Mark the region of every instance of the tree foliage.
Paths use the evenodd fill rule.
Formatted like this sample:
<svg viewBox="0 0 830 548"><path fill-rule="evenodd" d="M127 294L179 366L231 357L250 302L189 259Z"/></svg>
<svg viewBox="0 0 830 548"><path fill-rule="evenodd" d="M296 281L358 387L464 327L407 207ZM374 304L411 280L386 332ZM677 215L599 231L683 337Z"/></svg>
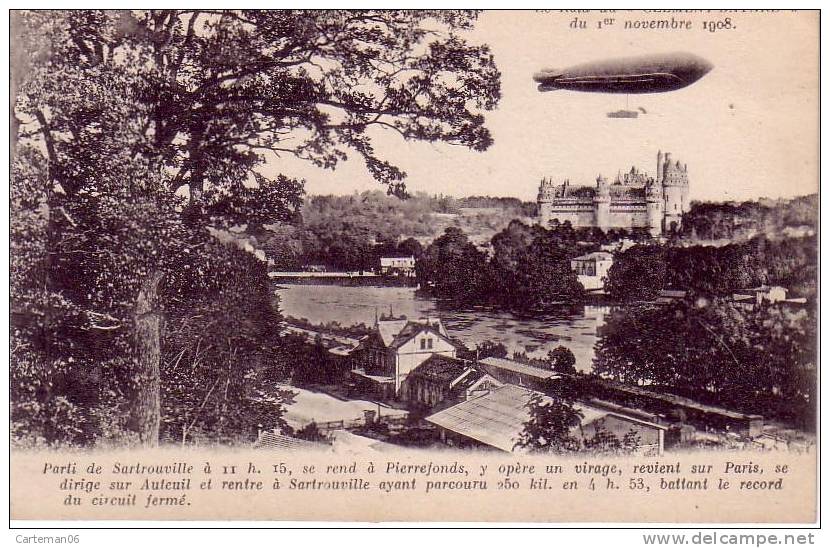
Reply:
<svg viewBox="0 0 830 548"><path fill-rule="evenodd" d="M478 302L484 294L488 280L486 270L486 256L473 245L459 228L447 228L444 234L427 247L416 267L419 282L437 295L462 303L471 303Z"/></svg>
<svg viewBox="0 0 830 548"><path fill-rule="evenodd" d="M697 245L684 247L653 245L636 245L621 253L616 254L606 282L606 291L615 299L624 302L654 300L662 288L680 289L707 296L727 296L736 291L766 284L783 286L791 291L793 296L815 297L817 274L817 240L813 237L770 240L762 235L747 241L719 246L703 246Z"/></svg>
<svg viewBox="0 0 830 548"><path fill-rule="evenodd" d="M581 412L574 408L571 402L566 399L555 397L545 397L538 393L534 393L528 404L530 416L523 429L515 446L533 452L565 453L578 451L581 445L577 437L572 434L572 429L580 424L582 417Z"/></svg>
<svg viewBox="0 0 830 548"><path fill-rule="evenodd" d="M601 421L594 422L594 435L584 440L583 444L585 449L592 453L600 455L617 455L622 454L626 455L636 453L639 449L642 442L641 437L635 428L631 428L624 434L622 439L607 429Z"/></svg>
<svg viewBox="0 0 830 548"><path fill-rule="evenodd" d="M574 374L577 372L575 366L576 360L572 351L566 347L560 345L554 349L549 351L547 357L547 361L553 371L566 374Z"/></svg>
<svg viewBox="0 0 830 548"><path fill-rule="evenodd" d="M808 310L792 311L780 306L763 306L751 311L739 310L728 302L699 299L694 302L681 302L665 307L628 307L615 311L609 318L603 335L596 345L595 372L629 384L648 385L746 412L776 416L808 425L813 419L816 389L816 319L813 312Z"/></svg>
<svg viewBox="0 0 830 548"><path fill-rule="evenodd" d="M806 227L815 230L818 225L818 194L813 194L788 200L774 200L765 199L735 203L692 202L690 210L683 217L682 238L689 240L724 240L739 241L749 239L759 234L765 235L769 238L778 238L789 228Z"/></svg>
<svg viewBox="0 0 830 548"><path fill-rule="evenodd" d="M656 298L660 290L667 286L667 270L664 247L656 246L648 246L636 245L622 253L615 254L613 263L608 272L608 277L605 284L605 289L611 298L624 302L637 301L648 301Z"/></svg>
<svg viewBox="0 0 830 548"><path fill-rule="evenodd" d="M579 247L576 233L569 225L549 230L536 225L531 227L515 219L501 232L494 236L491 243L493 253L490 259L472 243L461 230L453 227L427 247L417 271L422 286L437 296L471 304L485 303L520 311L532 310L556 303L580 301L585 293L570 265L570 258L578 254Z"/></svg>
<svg viewBox="0 0 830 548"><path fill-rule="evenodd" d="M275 348L280 320L264 268L251 254L216 240L216 232L242 226L257 235L268 225L297 223L304 183L284 175L266 176L265 164L287 153L331 169L350 152L363 159L369 172L393 192L403 192L403 172L376 154L372 140L385 129L408 139L445 142L482 150L492 142L481 112L494 108L499 96L499 76L487 46L468 45L461 35L475 23L474 12L351 11L79 10L26 12L14 18L19 72L14 73L12 208L12 436L19 444L122 443L134 435L151 446L159 435L170 440L252 438L258 426L279 427L283 397L270 384L283 375L283 362Z"/></svg>

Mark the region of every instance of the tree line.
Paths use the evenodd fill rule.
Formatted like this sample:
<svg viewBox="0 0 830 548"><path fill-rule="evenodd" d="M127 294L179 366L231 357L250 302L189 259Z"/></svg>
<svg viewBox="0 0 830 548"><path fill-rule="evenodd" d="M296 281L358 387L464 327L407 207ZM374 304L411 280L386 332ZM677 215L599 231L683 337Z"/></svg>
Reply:
<svg viewBox="0 0 830 548"><path fill-rule="evenodd" d="M276 270L289 271L300 270L308 265L323 265L333 270L357 271L377 269L380 257L419 255L422 251L422 242L429 241L440 235L443 226L452 225L465 226L471 231L491 234L507 225L511 219L533 216L536 205L513 198L471 197L461 198L417 192L402 197L378 191L367 191L343 196L308 196L304 201L297 222L270 226L256 236L256 245L264 251ZM478 211L482 207L493 211Z"/></svg>
<svg viewBox="0 0 830 548"><path fill-rule="evenodd" d="M568 223L545 228L514 221L491 239L489 249L475 245L460 229L450 227L418 256L417 275L422 288L429 294L461 304L487 304L520 311L532 311L550 304L580 302L586 295L570 265L572 258L600 249L601 245L627 238L639 240L636 245L613 253L613 263L604 282L605 291L613 302L654 301L662 289L677 289L708 296L726 296L736 291L766 284L782 285L790 291L789 296L815 299L818 263L816 236L770 239L762 235L744 242L720 246L680 245L676 242L658 243L641 233L628 234L625 230L604 232L596 228L574 228Z"/></svg>
<svg viewBox="0 0 830 548"><path fill-rule="evenodd" d="M551 304L579 302L585 297L584 289L571 269L570 260L575 257L599 249L600 245L627 237L639 239L647 238L646 234L617 230L606 232L596 228L575 228L568 222L547 228L515 220L490 240L489 250L478 247L458 228L450 227L424 250L416 266L418 280L424 291L437 297L465 305L484 304L497 306L518 311L534 311Z"/></svg>
<svg viewBox="0 0 830 548"><path fill-rule="evenodd" d="M779 236L785 227L806 227L814 229L818 228L818 195L814 194L787 200L774 200L762 199L755 201L746 201L738 203L692 202L690 209L684 216L680 236L685 239L696 240L731 240L748 239L759 234L765 234L770 237Z"/></svg>
<svg viewBox="0 0 830 548"><path fill-rule="evenodd" d="M808 307L796 310L778 305L767 305L748 310L738 309L727 299L686 299L667 306L640 305L619 308L610 315L596 348L594 374L659 391L666 391L700 401L747 413L755 413L794 424L802 428L814 429L817 391L817 327L816 308Z"/></svg>
<svg viewBox="0 0 830 548"><path fill-rule="evenodd" d="M672 288L709 296L726 296L735 291L765 285L781 285L789 290L788 296L803 297L814 300L816 296L818 268L817 241L815 236L771 240L762 235L745 242L716 247L695 245L687 247L653 244L638 245L616 254L604 287L611 298L619 302L646 301L655 299L661 289Z"/></svg>

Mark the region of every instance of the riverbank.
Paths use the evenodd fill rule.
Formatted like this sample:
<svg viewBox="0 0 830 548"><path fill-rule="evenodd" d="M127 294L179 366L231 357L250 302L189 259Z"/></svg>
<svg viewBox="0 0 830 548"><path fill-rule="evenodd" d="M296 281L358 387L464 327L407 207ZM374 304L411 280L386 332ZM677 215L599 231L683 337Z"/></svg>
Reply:
<svg viewBox="0 0 830 548"><path fill-rule="evenodd" d="M417 287L418 283L415 278L399 276L385 276L372 273L344 272L271 272L268 277L279 285L330 285L356 287Z"/></svg>
<svg viewBox="0 0 830 548"><path fill-rule="evenodd" d="M593 369L594 345L598 339L598 331L604 324L609 307L590 304L559 306L538 314L519 314L482 306L459 308L426 296L410 287L347 286L324 284L285 284L277 288L282 312L286 317L303 318L311 325L326 325L335 322L342 326L364 325L371 326L380 315L405 316L409 318L440 317L451 336L460 340L471 348L484 341L504 344L510 356L516 352L539 358L545 357L549 351L561 345L566 346L575 354L577 370L589 372Z"/></svg>

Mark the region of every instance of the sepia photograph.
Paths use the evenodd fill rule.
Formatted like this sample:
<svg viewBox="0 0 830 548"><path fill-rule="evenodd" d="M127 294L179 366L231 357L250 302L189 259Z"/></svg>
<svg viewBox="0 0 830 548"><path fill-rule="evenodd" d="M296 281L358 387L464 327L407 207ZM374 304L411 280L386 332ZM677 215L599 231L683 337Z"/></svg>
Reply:
<svg viewBox="0 0 830 548"><path fill-rule="evenodd" d="M9 367L11 520L262 520L464 522L812 523L818 520L819 18L818 10L417 10L58 9L10 11Z"/></svg>

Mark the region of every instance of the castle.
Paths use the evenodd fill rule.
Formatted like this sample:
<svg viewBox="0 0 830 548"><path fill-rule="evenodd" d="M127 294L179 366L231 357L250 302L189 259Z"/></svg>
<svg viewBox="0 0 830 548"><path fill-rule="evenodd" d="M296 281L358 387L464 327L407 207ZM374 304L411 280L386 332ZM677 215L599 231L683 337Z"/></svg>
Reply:
<svg viewBox="0 0 830 548"><path fill-rule="evenodd" d="M547 226L555 219L562 223L569 221L573 227L597 227L603 230L618 228L628 229L637 228L647 229L652 236L678 229L681 225L682 214L689 209L689 184L686 165L672 160L671 153L657 152L657 178L648 177L646 173L633 167L626 173L619 173L612 184L601 174L597 179L596 187L572 186L567 178L562 184L555 184L550 178L541 180L537 199L540 225Z"/></svg>

